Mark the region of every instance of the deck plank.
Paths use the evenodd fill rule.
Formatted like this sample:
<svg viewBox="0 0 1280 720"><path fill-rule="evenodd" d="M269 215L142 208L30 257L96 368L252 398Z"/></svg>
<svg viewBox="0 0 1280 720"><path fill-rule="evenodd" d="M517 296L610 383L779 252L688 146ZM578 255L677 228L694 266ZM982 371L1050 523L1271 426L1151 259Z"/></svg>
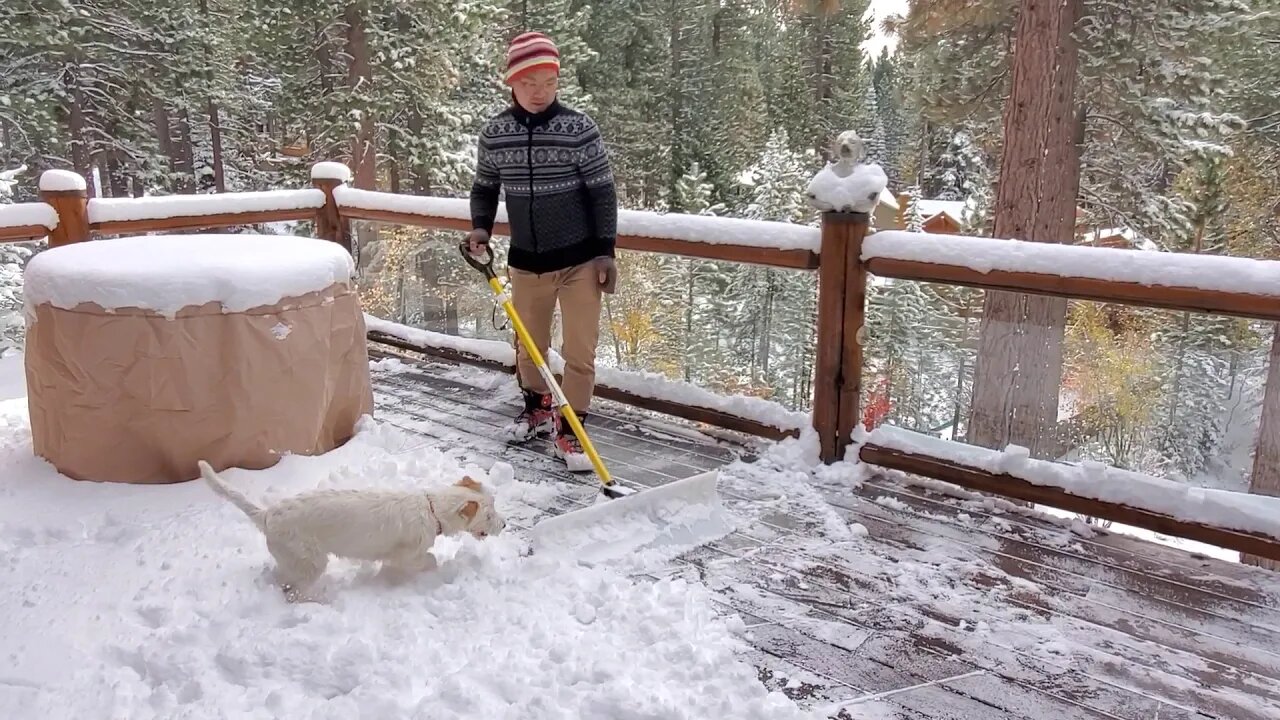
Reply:
<svg viewBox="0 0 1280 720"><path fill-rule="evenodd" d="M912 720L1046 718L1057 720L1259 720L1280 718L1280 582L1272 575L1150 543L1107 535L1082 537L1037 516L1003 512L991 503L943 495L893 478L874 477L859 487L818 487L838 523L862 525L866 533L833 543L828 518L750 484L722 483L721 494L729 510L751 520L734 532L644 573L647 577L684 576L710 587L722 612L738 615L748 626L745 660L755 667L763 686L785 693L805 709L823 709L839 720L857 719L860 701L879 716ZM516 530L595 501L599 486L592 474L568 474L545 439L518 446L502 439L501 430L520 409L511 379L430 362L374 372L376 416L485 467L499 461L510 464L520 480L556 488L509 505L508 520ZM598 400L588 430L614 476L641 487L661 485L708 470L737 473L755 461L759 446L729 442Z"/></svg>

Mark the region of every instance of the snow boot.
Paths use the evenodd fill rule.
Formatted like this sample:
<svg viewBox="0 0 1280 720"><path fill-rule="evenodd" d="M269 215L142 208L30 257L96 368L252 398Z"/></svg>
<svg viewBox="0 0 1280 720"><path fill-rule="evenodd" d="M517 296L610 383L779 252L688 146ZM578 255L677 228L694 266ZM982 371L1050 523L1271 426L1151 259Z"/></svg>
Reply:
<svg viewBox="0 0 1280 720"><path fill-rule="evenodd" d="M556 412L556 436L554 444L554 455L566 463L567 469L571 472L591 472L594 468L590 459L584 451L582 446L569 423L565 420L562 414ZM578 417L580 422L585 426L588 414L579 412Z"/></svg>
<svg viewBox="0 0 1280 720"><path fill-rule="evenodd" d="M537 437L552 433L556 426L553 395L543 394L525 390L524 395L525 408L514 420L509 429L510 439L522 444Z"/></svg>

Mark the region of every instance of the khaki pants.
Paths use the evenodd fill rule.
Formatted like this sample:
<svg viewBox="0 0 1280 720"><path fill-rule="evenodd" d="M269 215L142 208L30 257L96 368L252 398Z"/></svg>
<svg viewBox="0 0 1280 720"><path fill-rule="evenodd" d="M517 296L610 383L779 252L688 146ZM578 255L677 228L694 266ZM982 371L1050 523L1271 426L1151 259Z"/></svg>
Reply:
<svg viewBox="0 0 1280 720"><path fill-rule="evenodd" d="M562 388L568 401L576 412L587 412L592 398L595 381L595 360L598 341L602 291L592 261L552 273L537 274L509 267L512 301L517 313L545 359L548 355L554 310L559 300L563 333L563 346L561 350L565 363ZM517 337L518 370L521 387L535 392L548 393L549 389Z"/></svg>

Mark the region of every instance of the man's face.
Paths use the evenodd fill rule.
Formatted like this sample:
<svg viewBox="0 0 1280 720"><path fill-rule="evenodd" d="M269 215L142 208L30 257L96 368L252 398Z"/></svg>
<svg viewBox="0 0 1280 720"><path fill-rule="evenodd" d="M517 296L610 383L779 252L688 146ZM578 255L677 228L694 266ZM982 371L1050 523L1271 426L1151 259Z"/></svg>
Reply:
<svg viewBox="0 0 1280 720"><path fill-rule="evenodd" d="M523 73L512 81L511 86L517 101L524 109L532 113L538 113L547 109L555 98L558 90L558 73L552 68L537 68L528 72Z"/></svg>

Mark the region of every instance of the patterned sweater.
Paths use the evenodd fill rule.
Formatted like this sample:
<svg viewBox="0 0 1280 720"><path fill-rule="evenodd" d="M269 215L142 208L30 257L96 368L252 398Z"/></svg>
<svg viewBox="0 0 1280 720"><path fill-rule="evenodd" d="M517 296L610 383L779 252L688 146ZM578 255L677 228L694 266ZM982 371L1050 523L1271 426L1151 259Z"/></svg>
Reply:
<svg viewBox="0 0 1280 720"><path fill-rule="evenodd" d="M511 267L535 273L551 272L575 266L600 256L614 256L617 214L616 194L609 160L597 125L589 116L555 102L545 111L533 115L516 104L487 121L479 137L477 170L470 198L473 227L491 232L496 218L500 190L504 190L511 235L508 263Z"/></svg>

